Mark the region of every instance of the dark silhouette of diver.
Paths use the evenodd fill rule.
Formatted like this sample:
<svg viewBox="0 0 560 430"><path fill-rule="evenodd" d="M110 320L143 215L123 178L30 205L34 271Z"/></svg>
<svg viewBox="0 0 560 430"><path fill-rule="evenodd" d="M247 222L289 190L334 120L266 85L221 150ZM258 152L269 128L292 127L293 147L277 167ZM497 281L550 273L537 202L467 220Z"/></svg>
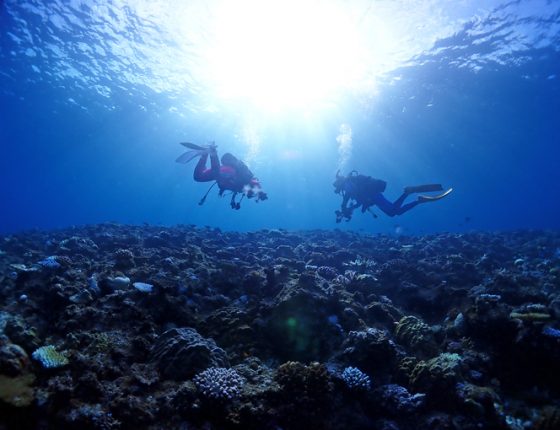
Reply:
<svg viewBox="0 0 560 430"><path fill-rule="evenodd" d="M421 203L429 202L438 200L449 194L452 190L452 187L439 195L431 196L421 195L414 201L404 204L405 199L411 194L420 192L443 191L441 184L431 184L405 187L403 194L396 200L393 203L386 199L383 193L386 187L386 182L382 180L359 174L354 170L347 176L342 176L337 172L335 181L333 185L337 194L342 194L343 198L340 210L335 211L336 217L336 222L340 223L343 218L350 222L353 210L361 206L361 213L368 211L375 217L377 217L371 210L371 206L377 205L384 213L391 217L405 213Z"/></svg>
<svg viewBox="0 0 560 430"><path fill-rule="evenodd" d="M245 195L248 199L255 197L255 201L267 200L268 196L262 189L260 182L253 174L245 164L230 153L226 153L221 157L221 164L217 154L217 146L213 143L207 146L201 146L191 143L180 143L190 149L175 160L184 164L199 156L200 158L195 168L193 177L196 182L206 182L215 181L202 198L199 203L201 206L205 201L207 196L213 187L217 184L219 188L219 195L222 196L225 191L231 191L232 195L230 204L233 209L240 210L240 204ZM207 167L207 160L210 155L210 168ZM241 193L241 198L236 202L236 196Z"/></svg>

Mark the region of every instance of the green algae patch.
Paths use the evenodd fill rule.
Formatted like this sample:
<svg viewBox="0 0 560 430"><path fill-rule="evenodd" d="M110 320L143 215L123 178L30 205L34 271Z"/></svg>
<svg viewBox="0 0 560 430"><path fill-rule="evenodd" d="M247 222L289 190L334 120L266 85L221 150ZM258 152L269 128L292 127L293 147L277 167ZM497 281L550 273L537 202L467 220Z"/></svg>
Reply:
<svg viewBox="0 0 560 430"><path fill-rule="evenodd" d="M35 375L28 373L23 375L15 377L9 377L4 375L0 375L0 400L10 405L17 407L25 407L31 405L34 399L34 388L31 386L35 380Z"/></svg>
<svg viewBox="0 0 560 430"><path fill-rule="evenodd" d="M546 321L550 319L551 319L551 315L547 313L535 312L524 313L516 312L511 312L510 314L510 318L515 319L519 319L525 321Z"/></svg>

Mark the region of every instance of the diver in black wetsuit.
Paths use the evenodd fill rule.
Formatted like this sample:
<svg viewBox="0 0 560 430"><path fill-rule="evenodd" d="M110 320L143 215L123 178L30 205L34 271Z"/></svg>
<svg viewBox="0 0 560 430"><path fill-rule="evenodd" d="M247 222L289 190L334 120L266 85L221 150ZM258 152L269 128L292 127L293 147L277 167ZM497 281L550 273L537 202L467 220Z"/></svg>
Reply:
<svg viewBox="0 0 560 430"><path fill-rule="evenodd" d="M420 192L443 191L441 184L431 184L416 186L405 187L403 194L396 200L393 203L386 199L383 193L386 187L386 182L382 180L359 174L354 170L347 176L342 176L337 172L336 179L333 185L337 194L342 194L343 198L340 210L335 211L336 217L336 222L340 223L343 218L349 221L354 210L361 206L362 213L368 211L376 217L371 210L371 206L377 205L384 213L391 217L405 213L421 203L429 202L438 200L449 194L452 190L452 187L439 195L431 196L420 195L415 201L404 204L405 199L411 194Z"/></svg>

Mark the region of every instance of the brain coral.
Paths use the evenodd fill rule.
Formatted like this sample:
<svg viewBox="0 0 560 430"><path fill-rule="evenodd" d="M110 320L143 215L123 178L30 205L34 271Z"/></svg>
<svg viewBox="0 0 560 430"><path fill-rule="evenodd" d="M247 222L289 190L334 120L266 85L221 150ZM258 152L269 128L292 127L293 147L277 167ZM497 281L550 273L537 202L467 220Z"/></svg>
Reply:
<svg viewBox="0 0 560 430"><path fill-rule="evenodd" d="M152 361L156 362L161 373L164 377L177 380L189 378L209 367L229 367L229 361L225 351L217 346L213 339L203 338L195 329L189 328L173 328L160 335L153 347L151 357Z"/></svg>

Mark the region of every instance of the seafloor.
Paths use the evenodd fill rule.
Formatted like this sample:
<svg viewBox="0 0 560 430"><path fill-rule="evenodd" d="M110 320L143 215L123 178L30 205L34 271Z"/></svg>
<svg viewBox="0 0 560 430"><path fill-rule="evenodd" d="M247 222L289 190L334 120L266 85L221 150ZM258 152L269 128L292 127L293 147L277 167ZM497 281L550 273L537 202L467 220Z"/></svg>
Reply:
<svg viewBox="0 0 560 430"><path fill-rule="evenodd" d="M287 232L277 229L242 234L192 226L164 227L103 224L50 232L34 231L0 237L0 428L52 429L378 429L382 430L467 429L560 430L560 232L528 232L444 234L419 237L370 236L338 231Z"/></svg>

